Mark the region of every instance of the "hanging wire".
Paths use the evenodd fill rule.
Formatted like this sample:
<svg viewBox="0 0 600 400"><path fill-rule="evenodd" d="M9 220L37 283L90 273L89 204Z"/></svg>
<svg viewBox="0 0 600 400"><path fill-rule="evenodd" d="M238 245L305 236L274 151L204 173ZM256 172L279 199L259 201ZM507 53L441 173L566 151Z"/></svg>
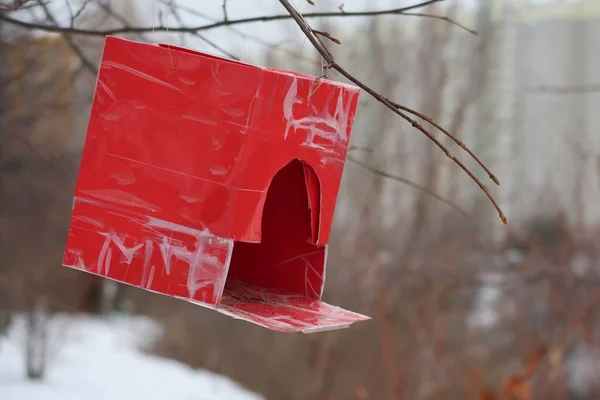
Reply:
<svg viewBox="0 0 600 400"><path fill-rule="evenodd" d="M173 72L177 71L177 69L175 67L174 60L171 51L171 45L169 44L167 44L168 51L171 62ZM169 21L170 13L168 9L166 11L166 19L167 37L169 37ZM166 4L165 7L166 9Z"/></svg>

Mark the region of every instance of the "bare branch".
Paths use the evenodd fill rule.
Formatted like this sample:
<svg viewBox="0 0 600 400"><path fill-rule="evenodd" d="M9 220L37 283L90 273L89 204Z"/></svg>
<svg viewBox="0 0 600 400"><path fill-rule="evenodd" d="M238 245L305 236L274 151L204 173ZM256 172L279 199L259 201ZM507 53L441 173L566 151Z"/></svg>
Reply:
<svg viewBox="0 0 600 400"><path fill-rule="evenodd" d="M330 40L336 44L341 44L341 41L337 39L332 36L328 32L316 30L313 29L313 32L322 36Z"/></svg>
<svg viewBox="0 0 600 400"><path fill-rule="evenodd" d="M477 156L467 147L465 143L460 140L455 136L435 122L432 118L408 107L404 106L387 99L390 103L399 109L407 112L429 123L439 130L453 141L469 154L484 170L495 184L499 185L500 183L498 179Z"/></svg>
<svg viewBox="0 0 600 400"><path fill-rule="evenodd" d="M0 14L0 19L10 24L24 28L51 32L72 34L94 36L102 36L129 33L167 32L182 33L191 33L213 29L221 27L260 22L266 22L291 19L292 15L286 14L254 17L220 21L209 24L192 27L185 26L171 27L164 26L144 27L132 27L130 26L118 28L102 30L85 29L32 22L25 21L13 18L5 14ZM429 0L411 6L384 10L372 11L350 12L317 12L304 14L304 18L343 17L358 17L392 15L411 15L406 12L412 10L443 1L444 0ZM432 18L448 20L446 17L434 16L428 14L424 14L420 16Z"/></svg>
<svg viewBox="0 0 600 400"><path fill-rule="evenodd" d="M418 122L400 110L398 103L392 102L368 86L348 72L340 65L336 61L333 56L321 41L312 28L306 21L302 15L292 6L288 0L279 0L293 18L296 23L311 43L324 59L328 68L334 69L350 81L362 89L378 101L383 104L395 113L408 122L415 128L424 134L432 141L456 164L482 189L497 211L502 222L506 224L507 220L504 214L486 186L460 161L431 133L427 130ZM423 118L428 122L432 121L430 117ZM407 108L407 112L416 113L416 112ZM448 132L441 130L446 134L453 138ZM466 148L463 143L461 147ZM455 137L454 141L459 141ZM491 173L491 177L495 177Z"/></svg>
<svg viewBox="0 0 600 400"><path fill-rule="evenodd" d="M402 15L410 16L414 16L428 18L441 20L456 26L474 35L479 35L476 31L446 16L442 16L425 13L421 13L407 12Z"/></svg>
<svg viewBox="0 0 600 400"><path fill-rule="evenodd" d="M191 7L188 7L184 5L179 4L175 4L173 0L159 0L159 2L165 5L169 6L173 6L180 10L190 14L212 22L218 22L219 20L207 14L205 14Z"/></svg>
<svg viewBox="0 0 600 400"><path fill-rule="evenodd" d="M222 8L223 10L223 19L224 21L228 21L229 20L227 12L227 0L223 0Z"/></svg>
<svg viewBox="0 0 600 400"><path fill-rule="evenodd" d="M375 168L360 160L348 155L347 160L368 171L379 176L399 182L405 184L425 193L430 196L448 205L456 210L464 216L468 218L469 214L459 206L447 199L437 194L430 189L418 184L413 182L408 179L394 175L384 171Z"/></svg>
<svg viewBox="0 0 600 400"><path fill-rule="evenodd" d="M205 37L197 32L192 32L193 35L227 56L235 60L239 60L239 58L234 55L215 43ZM174 5L172 1L168 1L170 2L166 2L167 5L179 24L183 25L183 21L177 9ZM226 3L224 2L224 8Z"/></svg>
<svg viewBox="0 0 600 400"><path fill-rule="evenodd" d="M227 28L233 33L241 37L252 41L268 48L273 49L290 56L296 59L314 64L317 64L321 61L306 57L296 52L280 47L282 45L270 43L260 38L241 31L231 26ZM219 22L217 20L192 8L177 4L170 0L158 0L165 5L171 5L179 11L187 13L191 15L205 19L212 22Z"/></svg>
<svg viewBox="0 0 600 400"><path fill-rule="evenodd" d="M73 16L72 14L71 22L71 26L74 26L74 24L77 19L83 12L87 6L91 1L92 0L85 0L81 6L78 10ZM101 2L97 3L104 6L105 5Z"/></svg>
<svg viewBox="0 0 600 400"><path fill-rule="evenodd" d="M72 39L70 35L63 33L62 35L65 40L69 46L78 57L80 60L83 66L89 70L92 74L96 75L98 74L98 70L94 63L91 62L85 55L81 49ZM37 0L39 6L41 7L45 14L47 19L54 24L58 23L54 17L50 12L46 4L41 0Z"/></svg>
<svg viewBox="0 0 600 400"><path fill-rule="evenodd" d="M116 21L120 23L125 27L129 26L129 21L124 17L115 11L110 5L106 3L101 1L94 2L106 15L111 17L115 19ZM142 39L145 37L141 34L137 35Z"/></svg>
<svg viewBox="0 0 600 400"><path fill-rule="evenodd" d="M70 26L72 27L74 24L75 14L70 2L70 0L65 0L66 5L69 12L70 18Z"/></svg>
<svg viewBox="0 0 600 400"><path fill-rule="evenodd" d="M6 4L0 3L0 11L14 11L27 9L38 6L35 4L34 0L13 0L13 2L12 3Z"/></svg>

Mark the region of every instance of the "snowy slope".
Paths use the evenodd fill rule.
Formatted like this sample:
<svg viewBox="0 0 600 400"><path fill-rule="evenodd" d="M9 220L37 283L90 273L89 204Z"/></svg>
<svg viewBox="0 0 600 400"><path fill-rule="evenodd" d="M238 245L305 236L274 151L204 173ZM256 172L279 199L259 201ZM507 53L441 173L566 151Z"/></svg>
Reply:
<svg viewBox="0 0 600 400"><path fill-rule="evenodd" d="M176 362L143 353L141 349L160 336L160 329L150 320L143 318L112 318L107 320L66 316L53 317L49 331L49 360L47 376L42 382L32 382L25 379L24 351L25 325L22 319L15 322L6 338L0 338L0 400L131 400L136 399L157 400L258 400L263 398L247 391L225 377L201 370L195 370Z"/></svg>

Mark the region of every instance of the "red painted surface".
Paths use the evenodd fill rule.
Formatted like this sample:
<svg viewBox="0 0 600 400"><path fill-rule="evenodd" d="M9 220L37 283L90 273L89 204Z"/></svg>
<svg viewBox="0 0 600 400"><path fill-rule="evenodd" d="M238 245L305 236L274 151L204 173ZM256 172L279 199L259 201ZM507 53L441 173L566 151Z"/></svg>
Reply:
<svg viewBox="0 0 600 400"><path fill-rule="evenodd" d="M180 297L276 330L305 332L344 326L367 317L343 311L320 302L323 287L327 244L359 92L355 87L289 72L257 67L171 46L144 44L107 36L76 188L71 224L63 264L166 295ZM269 294L266 300L246 295L245 301L235 300L237 293Z"/></svg>

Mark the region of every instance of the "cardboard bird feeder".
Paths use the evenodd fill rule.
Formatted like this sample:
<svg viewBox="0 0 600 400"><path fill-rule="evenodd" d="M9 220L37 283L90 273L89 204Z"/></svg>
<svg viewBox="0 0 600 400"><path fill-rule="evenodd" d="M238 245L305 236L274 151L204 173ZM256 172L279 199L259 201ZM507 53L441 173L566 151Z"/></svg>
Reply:
<svg viewBox="0 0 600 400"><path fill-rule="evenodd" d="M330 230L359 94L357 87L286 71L259 67L169 45L141 43L108 36L105 43L75 194L63 265L165 295L176 297L275 330L289 332L313 332L344 327L369 318L321 302Z"/></svg>

